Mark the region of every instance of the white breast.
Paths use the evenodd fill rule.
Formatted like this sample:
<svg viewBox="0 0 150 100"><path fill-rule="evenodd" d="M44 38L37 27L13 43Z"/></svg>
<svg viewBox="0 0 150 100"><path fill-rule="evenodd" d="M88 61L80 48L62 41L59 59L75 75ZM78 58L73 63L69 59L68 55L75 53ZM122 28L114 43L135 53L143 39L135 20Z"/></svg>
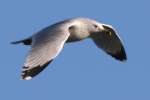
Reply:
<svg viewBox="0 0 150 100"><path fill-rule="evenodd" d="M89 36L89 33L87 28L86 25L83 25L85 24L78 21L77 21L75 22L74 22L71 26L69 30L70 34L70 36L68 40L70 42L78 41L86 38Z"/></svg>

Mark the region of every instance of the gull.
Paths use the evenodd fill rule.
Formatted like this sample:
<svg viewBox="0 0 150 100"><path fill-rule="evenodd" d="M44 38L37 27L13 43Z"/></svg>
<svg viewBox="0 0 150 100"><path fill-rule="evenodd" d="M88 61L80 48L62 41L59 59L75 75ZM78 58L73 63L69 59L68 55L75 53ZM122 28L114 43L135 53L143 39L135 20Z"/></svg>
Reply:
<svg viewBox="0 0 150 100"><path fill-rule="evenodd" d="M97 47L101 49L114 58L120 61L126 61L127 59L126 53L121 40L116 30L110 25L101 23L89 18L74 18L70 19L67 19L63 21L58 22L47 27L43 29L29 37L22 40L16 41L11 43L13 44L24 43L22 44L31 46L31 48L28 55L23 67L21 78L25 80L29 80L36 76L37 75L47 67L58 55L63 48L64 44L66 43L70 43L74 42L81 41L87 38L91 38L93 40Z"/></svg>

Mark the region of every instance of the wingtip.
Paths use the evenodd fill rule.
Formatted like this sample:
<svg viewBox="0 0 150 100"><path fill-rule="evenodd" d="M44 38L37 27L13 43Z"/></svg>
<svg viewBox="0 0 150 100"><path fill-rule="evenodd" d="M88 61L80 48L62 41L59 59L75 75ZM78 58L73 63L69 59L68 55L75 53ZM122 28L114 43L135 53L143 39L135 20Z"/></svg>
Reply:
<svg viewBox="0 0 150 100"><path fill-rule="evenodd" d="M30 76L23 77L22 75L21 80L31 80L33 78Z"/></svg>
<svg viewBox="0 0 150 100"><path fill-rule="evenodd" d="M20 41L15 41L9 43L11 44L15 44L13 45L17 44L22 43L21 39Z"/></svg>
<svg viewBox="0 0 150 100"><path fill-rule="evenodd" d="M23 66L23 69L21 77L22 80L30 80L37 75L47 67L49 63L51 63L53 59L50 61L49 61L43 65L42 66L38 65L40 66L36 66L30 69L27 69L30 67L27 66Z"/></svg>
<svg viewBox="0 0 150 100"><path fill-rule="evenodd" d="M21 75L21 78L19 79L24 80L31 80L32 78L32 76L26 74L24 70ZM23 68L25 68L24 66Z"/></svg>
<svg viewBox="0 0 150 100"><path fill-rule="evenodd" d="M119 54L120 58L120 61L125 62L127 61L127 57L124 47L122 47Z"/></svg>
<svg viewBox="0 0 150 100"><path fill-rule="evenodd" d="M118 60L122 62L126 62L127 60L127 58L126 53L124 48L122 47L120 51L114 54L111 54L111 56Z"/></svg>
<svg viewBox="0 0 150 100"><path fill-rule="evenodd" d="M18 44L18 42L10 42L10 44Z"/></svg>

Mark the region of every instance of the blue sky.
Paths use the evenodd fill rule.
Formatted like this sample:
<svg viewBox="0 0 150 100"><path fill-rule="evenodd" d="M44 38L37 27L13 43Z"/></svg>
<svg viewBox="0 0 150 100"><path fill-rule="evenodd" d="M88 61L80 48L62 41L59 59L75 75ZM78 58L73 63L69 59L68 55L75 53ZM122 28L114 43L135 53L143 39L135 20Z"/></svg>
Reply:
<svg viewBox="0 0 150 100"><path fill-rule="evenodd" d="M149 4L150 4L149 0L80 0L14 0L0 0L0 33L1 55L0 59L1 63L0 77L1 81L0 90L0 100L69 100L150 100L150 64L149 57L150 57L149 50L150 52L149 39L150 36L149 31L150 15L149 11L150 7ZM58 21L68 18L77 17L81 17L79 16L92 18L104 23L113 25L118 31L124 42L124 44L127 54L128 58L127 62L123 63L115 60L96 47L92 41L88 39L84 41L72 44L73 45L65 45L64 49L51 65L45 70L31 81L24 81L20 80L21 69L28 51L31 48L20 45L10 45L11 41L22 39L29 36L43 28Z"/></svg>

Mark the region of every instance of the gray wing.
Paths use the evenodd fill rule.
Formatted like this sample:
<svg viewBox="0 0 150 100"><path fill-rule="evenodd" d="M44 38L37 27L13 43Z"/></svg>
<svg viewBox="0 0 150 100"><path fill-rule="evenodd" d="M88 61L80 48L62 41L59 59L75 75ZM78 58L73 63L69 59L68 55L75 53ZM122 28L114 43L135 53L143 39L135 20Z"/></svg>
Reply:
<svg viewBox="0 0 150 100"><path fill-rule="evenodd" d="M64 44L68 38L69 36L69 35L68 31L64 29L65 30L51 30L48 29L44 30L33 36L32 45L31 49L28 55L25 63L23 68L22 75L22 79L28 80L40 73L46 66L47 68L47 66L59 53L62 49Z"/></svg>
<svg viewBox="0 0 150 100"><path fill-rule="evenodd" d="M121 41L121 40L117 34L117 32L110 26L108 26L104 25L103 28L104 26L104 31L102 32L93 33L92 38L95 43L98 47L102 49L107 53L113 57L118 60L123 61L127 59L126 55L125 50Z"/></svg>

